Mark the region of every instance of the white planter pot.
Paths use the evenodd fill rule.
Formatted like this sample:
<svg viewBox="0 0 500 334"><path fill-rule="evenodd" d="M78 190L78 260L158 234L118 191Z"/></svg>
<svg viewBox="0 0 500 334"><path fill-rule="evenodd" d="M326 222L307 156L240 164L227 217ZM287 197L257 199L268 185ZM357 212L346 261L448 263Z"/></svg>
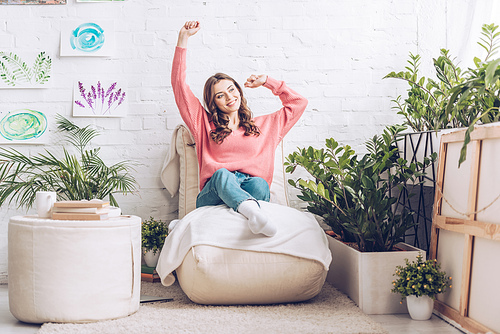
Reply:
<svg viewBox="0 0 500 334"><path fill-rule="evenodd" d="M407 313L406 303L400 304L401 299L400 295L391 292L393 287L392 282L395 279L393 275L397 266L405 263L404 259L407 258L411 261L416 259L420 251L425 259L425 251L419 249L404 243L403 242L396 245L405 251L381 252L360 252L337 240L328 235L329 246L332 253L332 261L327 277L327 281L351 298L360 308L366 314L386 314Z"/></svg>
<svg viewBox="0 0 500 334"><path fill-rule="evenodd" d="M406 297L407 307L410 315L413 320L428 320L432 315L434 303L433 299L427 296L422 296L418 297L411 295Z"/></svg>
<svg viewBox="0 0 500 334"><path fill-rule="evenodd" d="M147 266L150 267L155 268L157 265L158 259L160 254L160 250L158 250L154 255L152 250L147 251L143 249L143 254L144 260Z"/></svg>

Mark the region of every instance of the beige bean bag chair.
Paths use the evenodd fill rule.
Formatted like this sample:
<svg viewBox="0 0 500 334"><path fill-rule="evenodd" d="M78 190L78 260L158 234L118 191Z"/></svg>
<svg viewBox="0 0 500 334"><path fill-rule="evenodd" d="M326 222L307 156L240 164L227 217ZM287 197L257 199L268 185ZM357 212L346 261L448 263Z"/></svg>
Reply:
<svg viewBox="0 0 500 334"><path fill-rule="evenodd" d="M247 226L246 218L224 205L194 209L199 188L197 159L193 140L187 128L181 125L176 128L172 141L171 151L165 162L161 177L167 189L173 196L179 193L179 219L171 223L171 231L160 254L157 269L163 284L167 286L175 282L174 270L182 289L193 302L204 304L262 304L304 301L317 295L323 286L331 260L331 256L325 234L312 215L288 207L288 199L286 191L283 152L280 144L276 153L275 171L271 188L271 203L260 202L261 208L266 211L272 222L276 225L278 232L272 238L253 234Z"/></svg>

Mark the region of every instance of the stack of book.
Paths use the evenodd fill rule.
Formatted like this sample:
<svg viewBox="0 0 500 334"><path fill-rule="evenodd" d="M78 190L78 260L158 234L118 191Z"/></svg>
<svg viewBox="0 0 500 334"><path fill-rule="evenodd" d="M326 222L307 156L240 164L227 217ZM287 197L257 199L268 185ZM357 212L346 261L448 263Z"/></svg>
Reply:
<svg viewBox="0 0 500 334"><path fill-rule="evenodd" d="M52 211L52 219L57 220L103 220L108 219L110 205L108 201L105 201L93 199L94 200L70 201L61 201L55 202Z"/></svg>
<svg viewBox="0 0 500 334"><path fill-rule="evenodd" d="M160 278L158 274L155 269L156 268L145 266L147 265L142 265L141 272L141 279L142 281L153 282L160 282Z"/></svg>

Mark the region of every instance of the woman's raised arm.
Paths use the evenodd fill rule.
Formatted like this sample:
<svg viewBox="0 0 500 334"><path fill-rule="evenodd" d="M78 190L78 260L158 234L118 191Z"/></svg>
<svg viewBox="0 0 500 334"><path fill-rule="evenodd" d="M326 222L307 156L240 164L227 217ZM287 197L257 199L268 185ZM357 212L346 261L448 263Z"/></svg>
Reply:
<svg viewBox="0 0 500 334"><path fill-rule="evenodd" d="M199 21L187 21L181 29L180 28L177 45L179 47L185 48L187 47L188 39L199 31L201 27Z"/></svg>
<svg viewBox="0 0 500 334"><path fill-rule="evenodd" d="M186 82L186 48L189 37L195 34L200 28L199 22L195 21L187 21L179 32L179 37L172 65L171 82L176 103L181 116L193 135L196 141L198 140L197 136L201 128L205 111L199 100L195 96L189 87Z"/></svg>

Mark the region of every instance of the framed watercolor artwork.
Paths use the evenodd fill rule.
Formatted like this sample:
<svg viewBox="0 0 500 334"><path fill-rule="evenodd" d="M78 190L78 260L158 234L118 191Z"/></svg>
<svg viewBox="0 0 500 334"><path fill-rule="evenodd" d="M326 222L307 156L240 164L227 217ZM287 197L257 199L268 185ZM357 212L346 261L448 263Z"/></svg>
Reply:
<svg viewBox="0 0 500 334"><path fill-rule="evenodd" d="M4 112L0 112L0 144L45 144L45 134L48 128L48 120L45 114L39 110L27 109L18 109Z"/></svg>
<svg viewBox="0 0 500 334"><path fill-rule="evenodd" d="M114 22L110 20L81 21L67 20L62 22L61 28L60 51L60 56L93 56L100 57L112 56L114 51L115 39Z"/></svg>
<svg viewBox="0 0 500 334"><path fill-rule="evenodd" d="M51 78L52 60L45 52L34 53L30 52L10 52L0 51L0 89L9 88L46 88L52 86L50 78Z"/></svg>
<svg viewBox="0 0 500 334"><path fill-rule="evenodd" d="M74 88L73 117L125 117L128 110L128 98L122 82L109 80L79 81L75 82Z"/></svg>

